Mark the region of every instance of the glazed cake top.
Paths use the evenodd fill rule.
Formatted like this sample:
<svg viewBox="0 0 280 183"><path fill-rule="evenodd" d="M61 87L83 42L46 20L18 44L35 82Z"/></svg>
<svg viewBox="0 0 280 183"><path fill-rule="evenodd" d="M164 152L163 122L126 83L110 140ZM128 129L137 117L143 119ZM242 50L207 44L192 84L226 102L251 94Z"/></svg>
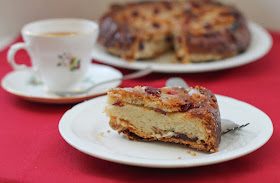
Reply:
<svg viewBox="0 0 280 183"><path fill-rule="evenodd" d="M230 6L225 5L215 1L205 0L190 0L186 1L169 1L151 2L147 1L143 2L134 2L123 4L116 4L111 6L111 10L101 18L101 21L109 17L113 17L115 21L121 24L128 24L132 28L136 29L142 33L140 34L157 34L163 32L170 32L174 27L179 28L183 26L187 26L189 31L195 35L199 34L203 34L216 31L222 28L230 28L233 22L235 22L239 15L239 12L234 8ZM180 26L176 27L179 22Z"/></svg>
<svg viewBox="0 0 280 183"><path fill-rule="evenodd" d="M175 87L167 88L169 87L157 88L147 86L143 87L137 86L134 88L113 88L108 91L108 95L119 100L119 101L138 105L142 105L146 107L157 108L167 112L185 112L188 110L198 108L196 109L209 108L214 109L218 109L217 101L215 95L209 90L203 87L196 86L195 88L191 88L187 89L180 87Z"/></svg>

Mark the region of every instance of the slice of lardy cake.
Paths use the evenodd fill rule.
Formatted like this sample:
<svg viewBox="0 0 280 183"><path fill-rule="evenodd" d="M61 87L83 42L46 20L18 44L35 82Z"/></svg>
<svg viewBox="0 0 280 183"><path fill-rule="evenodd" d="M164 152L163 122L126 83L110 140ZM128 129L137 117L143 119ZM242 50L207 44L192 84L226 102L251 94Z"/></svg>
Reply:
<svg viewBox="0 0 280 183"><path fill-rule="evenodd" d="M216 97L211 91L206 89L207 88L197 86L194 88L185 89L180 87L170 87L156 88L148 86L144 87L137 86L133 88L113 88L108 91L107 104L105 111L110 118L109 125L120 133L124 133L128 139L139 141L153 141L157 140L167 142L179 143L183 145L199 150L209 152L217 152L221 138L221 123L219 110Z"/></svg>

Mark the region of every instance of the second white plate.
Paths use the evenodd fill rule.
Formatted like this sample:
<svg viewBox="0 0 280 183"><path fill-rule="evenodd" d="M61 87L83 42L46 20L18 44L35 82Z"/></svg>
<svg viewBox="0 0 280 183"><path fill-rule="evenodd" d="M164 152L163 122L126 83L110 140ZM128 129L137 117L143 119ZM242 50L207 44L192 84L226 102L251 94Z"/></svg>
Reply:
<svg viewBox="0 0 280 183"><path fill-rule="evenodd" d="M228 97L216 95L218 100L219 105L222 118L230 120L239 124L250 123L247 127L237 131L223 135L220 146L219 151L211 154L197 151L177 144L158 142L137 142L126 139L124 135L120 135L109 127L109 119L103 111L106 103L106 96L99 97L77 105L65 113L59 123L59 130L61 135L70 145L83 152L98 158L118 163L146 167L172 168L185 167L191 167L214 164L234 159L247 154L259 148L267 142L271 136L273 131L272 123L269 117L263 112L251 105Z"/></svg>
<svg viewBox="0 0 280 183"><path fill-rule="evenodd" d="M233 57L217 61L208 62L202 63L182 64L174 63L170 63L170 61L174 60L174 55L170 54L166 54L156 59L152 60L147 60L143 61L141 60L133 62L128 62L124 60L119 57L112 55L107 52L100 46L96 45L94 50L92 54L92 58L103 63L123 68L132 69L143 69L149 66L156 72L169 73L191 73L200 72L213 71L236 67L247 64L251 62L255 61L265 55L270 49L272 44L272 40L270 35L265 29L260 26L252 22L248 24L251 32L252 38L250 45L246 52Z"/></svg>
<svg viewBox="0 0 280 183"><path fill-rule="evenodd" d="M119 86L121 83L121 81L117 81L105 84L98 86L90 91L88 93L70 97L61 97L47 90L44 83L38 83L34 82L35 79L32 72L27 69L25 70L13 71L4 76L1 82L1 85L3 89L12 94L27 100L36 102L45 103L62 104L73 103L77 103L106 93L108 89ZM77 89L83 89L87 88L93 84L98 83L104 81L122 77L122 73L116 69L112 67L104 65L95 64L91 64L89 70L83 80L77 85Z"/></svg>

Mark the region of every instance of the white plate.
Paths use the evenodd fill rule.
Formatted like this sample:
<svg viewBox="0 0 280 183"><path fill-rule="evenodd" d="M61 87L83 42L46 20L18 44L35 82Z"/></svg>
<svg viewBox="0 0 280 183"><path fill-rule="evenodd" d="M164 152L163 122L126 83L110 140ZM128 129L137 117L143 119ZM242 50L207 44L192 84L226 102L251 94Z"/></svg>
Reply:
<svg viewBox="0 0 280 183"><path fill-rule="evenodd" d="M142 61L128 62L116 56L112 55L107 52L100 46L96 45L94 50L92 54L93 59L110 65L117 66L122 68L135 69L143 69L149 66L156 72L171 73L190 73L211 71L220 70L240 66L255 61L265 55L270 49L272 44L272 40L270 34L264 29L260 26L254 23L249 23L249 28L252 34L252 39L249 47L246 52L233 57L217 61L208 62L204 63L180 64L174 63L170 63L175 57L171 54L166 54L158 58L158 59Z"/></svg>
<svg viewBox="0 0 280 183"><path fill-rule="evenodd" d="M175 144L160 142L137 142L126 139L124 135L120 135L109 127L109 118L105 116L104 109L106 96L99 97L82 103L75 106L64 114L59 123L59 131L63 138L71 145L77 149L85 153L101 159L123 164L147 167L174 168L181 167L190 167L214 164L234 159L240 157L258 149L268 141L272 134L273 128L270 118L263 112L249 104L227 97L217 95L219 105L222 118L231 120L239 124L250 123L247 127L237 131L223 135L220 146L219 151L211 154L197 151ZM191 154L186 152L191 150ZM197 156L192 156L193 152Z"/></svg>
<svg viewBox="0 0 280 183"><path fill-rule="evenodd" d="M35 79L32 73L28 70L21 70L19 71L13 71L7 74L2 80L1 84L3 89L4 89L10 93L30 101L40 102L47 103L64 104L69 103L75 103L83 101L99 95L105 94L107 90L113 87L116 87L120 85L121 81L112 82L110 83L98 86L92 90L88 93L83 95L79 95L72 97L61 97L54 94L46 89L44 83L38 83L34 82ZM81 89L86 88L93 83L97 83L103 81L122 77L122 73L119 71L109 66L102 65L96 64L91 64L88 72L83 80L77 85L77 89Z"/></svg>

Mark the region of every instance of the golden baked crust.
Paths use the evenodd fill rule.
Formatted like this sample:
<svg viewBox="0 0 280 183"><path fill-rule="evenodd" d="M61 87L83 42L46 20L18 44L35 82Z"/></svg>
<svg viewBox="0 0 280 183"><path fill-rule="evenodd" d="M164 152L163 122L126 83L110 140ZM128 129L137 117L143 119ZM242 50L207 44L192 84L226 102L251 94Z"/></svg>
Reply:
<svg viewBox="0 0 280 183"><path fill-rule="evenodd" d="M110 125L113 129L123 133L130 139L148 141L158 140L168 142L180 143L200 150L214 152L218 150L221 138L221 128L220 115L216 97L212 92L202 87L197 87L187 89L175 87L170 88L166 87L161 88L145 87L138 86L134 88L113 88L108 91L108 108L106 112L110 119ZM176 126L181 125L186 125L189 123L183 124L186 121L192 121L190 124L203 131L202 137L191 135L187 135L180 131L176 132L173 128L172 135L162 135L164 132L168 133L167 128L162 128L158 129L160 125L154 122L159 119L156 116L157 114L160 119L162 117L161 123L166 123L167 125L166 119L171 121L171 125L174 125L172 121L179 121ZM124 116L119 115L120 113L114 110L135 110L135 108L142 108L136 113L143 112L143 115L152 116L147 118L137 117L141 123L154 123L151 127L154 135L147 131L138 129L135 124L128 120L131 118L124 119L124 117L133 114L131 112L124 112ZM150 112L145 112L150 109Z"/></svg>
<svg viewBox="0 0 280 183"><path fill-rule="evenodd" d="M129 61L141 59L153 58L173 48L178 59L178 62L188 63L189 62L198 62L212 60L216 60L233 56L246 50L250 42L250 35L245 18L236 8L224 5L218 2L209 0L187 0L183 1L140 2L112 6L110 11L102 16L100 23L100 32L98 40L101 45L108 51Z"/></svg>

